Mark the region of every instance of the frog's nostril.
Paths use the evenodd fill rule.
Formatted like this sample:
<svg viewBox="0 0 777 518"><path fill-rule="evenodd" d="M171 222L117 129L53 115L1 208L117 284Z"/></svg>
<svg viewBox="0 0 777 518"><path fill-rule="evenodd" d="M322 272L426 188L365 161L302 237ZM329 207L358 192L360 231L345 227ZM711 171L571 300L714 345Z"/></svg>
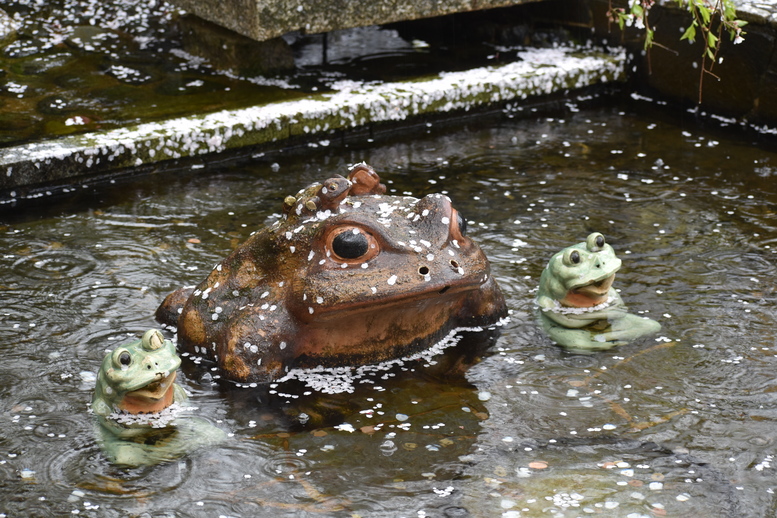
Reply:
<svg viewBox="0 0 777 518"><path fill-rule="evenodd" d="M420 268L419 266L418 272L420 275L425 276L429 274L430 272L429 268L426 266L421 266Z"/></svg>

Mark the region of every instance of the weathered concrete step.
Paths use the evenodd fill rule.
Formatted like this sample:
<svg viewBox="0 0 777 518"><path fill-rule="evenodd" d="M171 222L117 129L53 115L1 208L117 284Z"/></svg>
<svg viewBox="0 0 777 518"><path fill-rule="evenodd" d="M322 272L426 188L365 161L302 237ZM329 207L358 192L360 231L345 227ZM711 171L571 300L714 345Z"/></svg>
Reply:
<svg viewBox="0 0 777 518"><path fill-rule="evenodd" d="M311 35L336 30L441 16L456 13L529 3L537 0L374 0L370 1L326 0L305 1L295 0L169 0L174 4L197 16L259 41L264 41L297 30Z"/></svg>
<svg viewBox="0 0 777 518"><path fill-rule="evenodd" d="M325 138L333 132L391 121L402 121L415 117L485 107L489 105L582 88L625 79L625 52L619 51L609 54L569 48L531 49L518 53L520 60L506 65L455 72L413 81L378 84L313 96L304 99L180 118L102 132L80 135L0 149L0 203L7 203L35 192L35 186L73 182L79 177L90 177L169 160L215 153L302 136Z"/></svg>

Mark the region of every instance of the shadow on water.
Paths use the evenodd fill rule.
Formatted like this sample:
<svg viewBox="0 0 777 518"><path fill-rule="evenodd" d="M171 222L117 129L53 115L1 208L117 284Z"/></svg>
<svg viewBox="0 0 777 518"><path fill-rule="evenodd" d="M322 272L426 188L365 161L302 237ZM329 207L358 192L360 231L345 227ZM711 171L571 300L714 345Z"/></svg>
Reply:
<svg viewBox="0 0 777 518"><path fill-rule="evenodd" d="M181 172L174 178L154 175L87 188L78 203L50 199L45 210L0 215L0 335L0 405L4 426L0 427L0 511L7 515L168 516L573 516L589 513L620 516L769 516L774 513L775 440L775 285L777 281L777 153L718 131L621 105L612 108L576 109L552 116L527 114L485 125L472 124L411 139L397 137L377 145L340 145ZM468 221L469 235L483 247L512 312L495 343L477 340L473 357L448 354L436 370L406 365L380 373L343 394L310 393L302 381L264 389L224 385L210 366L186 358L181 379L200 415L232 435L224 444L151 468L119 469L106 462L94 440L92 417L86 413L97 369L107 349L135 339L154 324L153 313L166 294L179 286L193 284L256 229L277 219L284 196L364 160L377 168L392 194L445 192ZM662 322L662 334L587 357L565 353L543 336L534 321L534 297L540 273L552 254L595 231L602 232L624 263L614 282L630 311Z"/></svg>
<svg viewBox="0 0 777 518"><path fill-rule="evenodd" d="M482 420L485 415L482 403L477 403L474 386L466 380L465 373L473 365L480 362L482 357L498 338L500 331L496 328L477 332L461 331L454 334L455 343L441 354L421 359L405 360L366 370L355 368L339 368L314 376L290 379L269 385L247 384L218 384L212 375L213 367L187 372L188 377L221 387L221 393L230 400L236 418L262 424L268 433L303 433L336 426L345 423L370 435L385 428L409 427L401 424L411 417L429 414L444 415L451 410L460 411L462 404L472 411L463 413L476 416L475 421ZM413 406L413 414L386 415L391 409L406 408L409 400ZM472 426L460 424L458 427L474 437Z"/></svg>

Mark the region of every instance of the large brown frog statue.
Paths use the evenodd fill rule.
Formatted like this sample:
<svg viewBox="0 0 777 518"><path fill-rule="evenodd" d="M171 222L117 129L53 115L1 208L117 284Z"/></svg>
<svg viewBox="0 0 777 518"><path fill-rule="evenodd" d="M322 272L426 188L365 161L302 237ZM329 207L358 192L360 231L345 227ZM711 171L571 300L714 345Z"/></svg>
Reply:
<svg viewBox="0 0 777 518"><path fill-rule="evenodd" d="M505 301L483 252L466 234L466 223L445 195L433 194L420 198L385 195L385 187L372 168L363 163L352 167L347 178L339 176L312 185L285 200L282 220L255 233L221 262L197 288L182 288L169 295L155 313L161 323L177 327L179 348L215 361L226 378L240 382L268 382L282 378L290 369L367 365L397 359L429 347L457 328L483 326L495 323L506 315Z"/></svg>

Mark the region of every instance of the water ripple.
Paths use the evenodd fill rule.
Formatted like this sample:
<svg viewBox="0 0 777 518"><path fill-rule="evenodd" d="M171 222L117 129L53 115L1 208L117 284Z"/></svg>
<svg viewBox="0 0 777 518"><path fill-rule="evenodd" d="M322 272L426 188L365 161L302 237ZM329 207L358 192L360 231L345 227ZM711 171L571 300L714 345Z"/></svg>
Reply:
<svg viewBox="0 0 777 518"><path fill-rule="evenodd" d="M93 253L89 250L81 248L74 248L56 247L51 249L33 252L29 255L20 257L11 264L12 270L16 276L21 276L34 281L60 281L66 279L75 279L83 276L93 271L97 266L98 262Z"/></svg>

